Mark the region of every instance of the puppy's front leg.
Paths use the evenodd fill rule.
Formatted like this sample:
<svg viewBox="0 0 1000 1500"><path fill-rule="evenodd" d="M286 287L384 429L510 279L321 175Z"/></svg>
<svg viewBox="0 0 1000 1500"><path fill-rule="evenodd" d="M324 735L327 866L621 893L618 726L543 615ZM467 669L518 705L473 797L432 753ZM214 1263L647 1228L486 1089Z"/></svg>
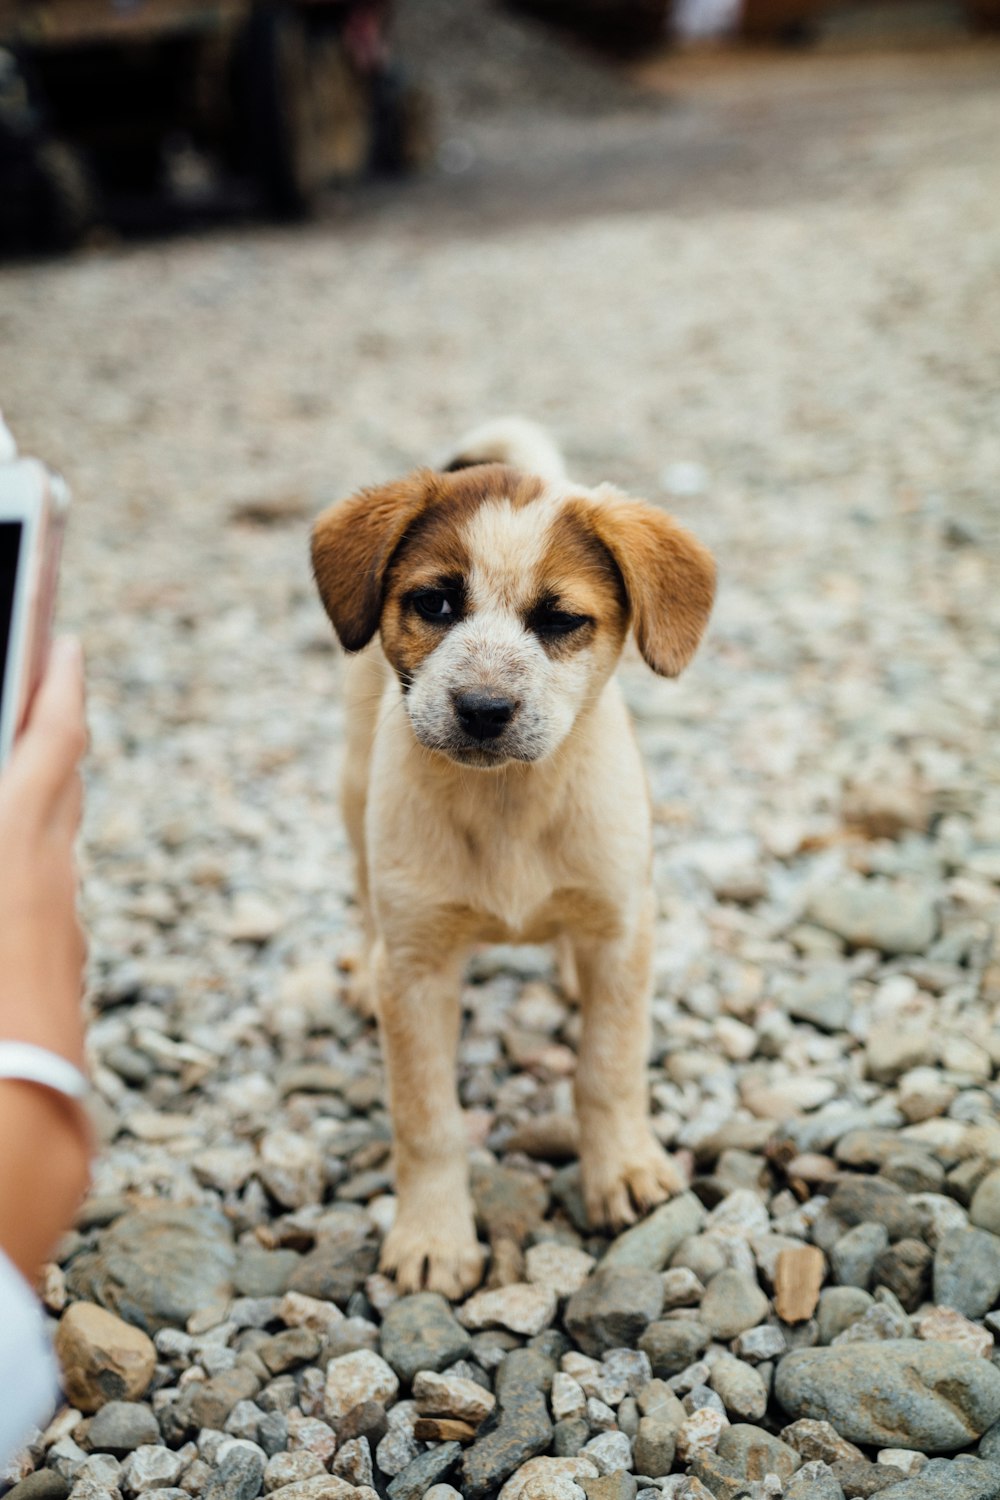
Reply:
<svg viewBox="0 0 1000 1500"><path fill-rule="evenodd" d="M625 936L605 942L578 936L575 948L580 981L583 1024L575 1088L580 1130L582 1183L587 1212L593 1223L620 1227L684 1187L680 1174L653 1136L648 1122L646 1074L650 1037L649 1011L653 928L651 899Z"/></svg>
<svg viewBox="0 0 1000 1500"><path fill-rule="evenodd" d="M402 1291L433 1290L455 1300L475 1287L482 1277L484 1250L477 1240L469 1187L466 1143L456 1084L456 1054L460 1020L458 957L423 968L411 949L404 954L381 954L377 965L379 1017L386 1060L393 1127L397 1201L396 1220L382 1248L381 1269L394 1274Z"/></svg>

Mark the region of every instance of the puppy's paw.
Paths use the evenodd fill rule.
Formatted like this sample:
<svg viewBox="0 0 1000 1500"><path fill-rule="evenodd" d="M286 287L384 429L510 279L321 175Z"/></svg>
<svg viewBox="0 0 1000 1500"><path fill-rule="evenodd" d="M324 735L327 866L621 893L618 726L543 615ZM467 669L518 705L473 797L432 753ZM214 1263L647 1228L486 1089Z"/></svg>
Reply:
<svg viewBox="0 0 1000 1500"><path fill-rule="evenodd" d="M652 1208L685 1189L687 1185L677 1167L654 1139L649 1135L630 1150L614 1150L611 1146L585 1153L581 1163L585 1205L590 1222L596 1227L606 1227L617 1230L635 1222Z"/></svg>
<svg viewBox="0 0 1000 1500"><path fill-rule="evenodd" d="M383 1244L379 1269L394 1276L401 1292L435 1291L453 1301L459 1300L478 1286L482 1278L485 1260L485 1249L476 1239L473 1227L464 1218L450 1223L448 1214L430 1215L427 1223L418 1225L401 1220L394 1225Z"/></svg>

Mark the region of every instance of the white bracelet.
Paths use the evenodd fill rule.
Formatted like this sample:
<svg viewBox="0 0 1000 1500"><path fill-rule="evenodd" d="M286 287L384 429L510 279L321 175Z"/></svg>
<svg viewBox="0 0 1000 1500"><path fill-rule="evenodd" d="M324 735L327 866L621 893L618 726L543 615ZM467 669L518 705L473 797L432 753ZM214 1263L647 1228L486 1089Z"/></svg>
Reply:
<svg viewBox="0 0 1000 1500"><path fill-rule="evenodd" d="M0 1079L30 1082L43 1086L75 1101L85 1099L90 1086L85 1075L65 1058L53 1052L35 1045L16 1041L0 1041Z"/></svg>

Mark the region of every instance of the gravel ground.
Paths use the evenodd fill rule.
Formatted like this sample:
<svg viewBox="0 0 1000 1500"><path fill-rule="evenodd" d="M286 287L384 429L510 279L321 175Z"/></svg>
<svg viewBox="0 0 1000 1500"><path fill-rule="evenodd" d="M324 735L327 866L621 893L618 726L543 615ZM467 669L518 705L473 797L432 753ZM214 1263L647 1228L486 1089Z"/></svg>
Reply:
<svg viewBox="0 0 1000 1500"><path fill-rule="evenodd" d="M461 89L447 95L452 168L391 198L376 192L301 234L241 229L0 270L0 390L21 444L64 466L76 493L62 617L86 639L92 692L85 901L92 942L92 1056L103 1150L89 1201L44 1284L67 1374L67 1408L5 1476L19 1500L164 1497L402 1500L654 1500L654 1496L985 1500L1000 1493L1000 1125L1000 963L993 948L1000 866L997 519L1000 251L996 49L956 47L947 53L669 61L648 72L652 95L609 80L605 116L582 119L525 83L463 114ZM336 965L355 939L349 872L334 801L342 729L336 652L306 571L307 520L324 501L434 455L471 422L513 408L548 422L583 480L610 478L669 505L717 551L723 587L709 639L679 685L624 666L656 799L659 932L651 1088L657 1132L689 1169L693 1190L610 1243L582 1224L569 1107L576 1021L537 951L484 951L469 978L460 1072L491 1284L453 1312L434 1296L399 1299L374 1266L394 1205L377 1038L343 1004Z"/></svg>

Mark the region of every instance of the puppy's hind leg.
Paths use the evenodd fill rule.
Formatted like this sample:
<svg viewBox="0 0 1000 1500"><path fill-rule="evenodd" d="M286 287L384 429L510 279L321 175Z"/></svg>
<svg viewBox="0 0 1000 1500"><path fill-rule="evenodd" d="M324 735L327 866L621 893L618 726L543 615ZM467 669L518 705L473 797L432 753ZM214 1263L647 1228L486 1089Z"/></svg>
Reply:
<svg viewBox="0 0 1000 1500"><path fill-rule="evenodd" d="M579 937L575 946L580 980L583 1023L575 1088L579 1124L583 1194L591 1222L619 1228L684 1187L681 1175L652 1134L648 1118L646 1074L650 1039L649 1005L651 985L652 933L652 903L649 899L630 933L611 942Z"/></svg>
<svg viewBox="0 0 1000 1500"><path fill-rule="evenodd" d="M356 894L362 928L361 951L351 963L346 997L352 1006L365 1016L375 1015L375 996L372 975L372 956L376 936L371 903L365 831L371 750L383 693L388 677L388 669L380 650L376 646L348 662L345 682L346 738L341 793L341 809L355 864Z"/></svg>

